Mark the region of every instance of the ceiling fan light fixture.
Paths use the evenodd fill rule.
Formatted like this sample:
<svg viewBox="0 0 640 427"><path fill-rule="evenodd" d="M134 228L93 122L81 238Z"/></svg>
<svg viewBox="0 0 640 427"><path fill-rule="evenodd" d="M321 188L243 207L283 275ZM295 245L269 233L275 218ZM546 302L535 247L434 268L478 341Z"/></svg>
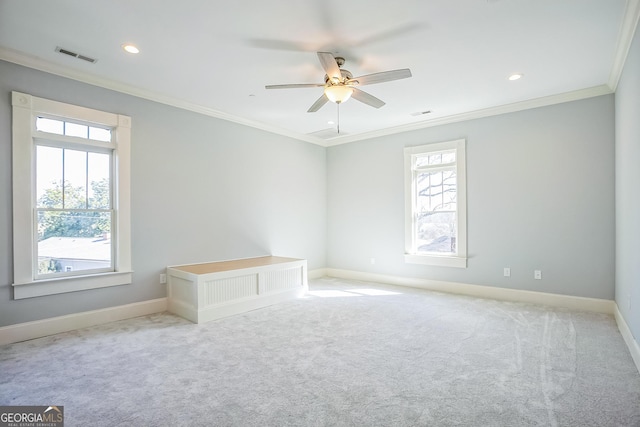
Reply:
<svg viewBox="0 0 640 427"><path fill-rule="evenodd" d="M329 100L335 103L339 104L344 102L348 100L351 96L353 92L353 88L345 85L329 85L325 87L325 94Z"/></svg>
<svg viewBox="0 0 640 427"><path fill-rule="evenodd" d="M410 69L402 69L392 70L369 74L360 76L354 79L350 71L340 68L345 62L344 58L340 57L335 57L331 52L316 52L321 65L326 74L324 76L324 84L292 84L270 85L265 86L266 89L302 88L313 87L323 87L323 93L311 106L306 112L311 113L316 112L328 102L330 101L339 105L352 97L357 101L374 108L380 108L385 105L385 102L366 92L354 87L357 86L392 81L412 77Z"/></svg>

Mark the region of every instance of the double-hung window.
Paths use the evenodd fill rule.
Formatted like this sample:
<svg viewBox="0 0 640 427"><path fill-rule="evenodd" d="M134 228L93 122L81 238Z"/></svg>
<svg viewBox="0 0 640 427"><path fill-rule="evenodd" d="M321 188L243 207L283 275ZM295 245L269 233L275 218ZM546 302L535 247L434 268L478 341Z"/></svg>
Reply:
<svg viewBox="0 0 640 427"><path fill-rule="evenodd" d="M14 295L16 299L131 283L129 172L130 121L129 117L62 103L13 92L12 102L13 107L14 263Z"/></svg>
<svg viewBox="0 0 640 427"><path fill-rule="evenodd" d="M405 261L409 263L458 267L466 268L466 205L465 140L452 141L405 148Z"/></svg>

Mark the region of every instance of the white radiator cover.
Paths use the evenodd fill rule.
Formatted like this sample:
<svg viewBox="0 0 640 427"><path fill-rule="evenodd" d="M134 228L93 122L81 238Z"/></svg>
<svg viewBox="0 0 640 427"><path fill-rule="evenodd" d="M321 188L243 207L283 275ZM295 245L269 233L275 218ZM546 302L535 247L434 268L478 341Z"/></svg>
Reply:
<svg viewBox="0 0 640 427"><path fill-rule="evenodd" d="M263 307L287 300L303 296L308 290L307 273L307 261L302 259L267 256L263 257L208 263L167 267L168 291L168 310L195 323L201 323Z"/></svg>

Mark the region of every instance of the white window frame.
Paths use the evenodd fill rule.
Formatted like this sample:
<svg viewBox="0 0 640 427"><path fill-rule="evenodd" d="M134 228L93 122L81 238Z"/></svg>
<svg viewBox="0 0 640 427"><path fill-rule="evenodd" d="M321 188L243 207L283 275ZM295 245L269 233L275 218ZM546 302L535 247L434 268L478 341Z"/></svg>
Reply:
<svg viewBox="0 0 640 427"><path fill-rule="evenodd" d="M466 191L466 141L462 139L452 141L428 144L419 146L408 147L404 148L405 188L405 263L464 268L467 268L467 244ZM415 235L416 186L414 168L416 158L432 153L455 150L456 154L456 171L457 209L456 213L457 223L456 247L457 253L453 255L443 254L430 254L418 253L415 249Z"/></svg>
<svg viewBox="0 0 640 427"><path fill-rule="evenodd" d="M91 109L41 98L14 91L12 95L13 131L13 217L14 299L19 299L128 284L132 282L131 252L130 177L130 143L131 121L130 117ZM115 230L112 231L112 243L115 247L114 271L102 273L40 279L36 278L35 254L37 250L35 235L35 220L36 186L35 139L41 134L36 129L35 122L37 117L41 115L111 128L113 137L111 143L104 143L113 149L114 174L113 193L113 202ZM82 143L82 139L78 138L78 142Z"/></svg>

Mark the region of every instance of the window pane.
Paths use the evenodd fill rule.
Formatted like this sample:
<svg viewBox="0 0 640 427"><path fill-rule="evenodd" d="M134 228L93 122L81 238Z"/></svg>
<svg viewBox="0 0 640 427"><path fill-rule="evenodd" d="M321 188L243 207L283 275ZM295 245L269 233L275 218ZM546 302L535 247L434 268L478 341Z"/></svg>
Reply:
<svg viewBox="0 0 640 427"><path fill-rule="evenodd" d="M111 241L110 237L111 221L111 212L100 212L38 211L37 217L38 235L38 274L45 274L72 271L111 268Z"/></svg>
<svg viewBox="0 0 640 427"><path fill-rule="evenodd" d="M428 154L423 155L417 158L415 166L418 167L430 165L444 165L448 164L455 163L456 159L455 151L446 151L444 152L440 152Z"/></svg>
<svg viewBox="0 0 640 427"><path fill-rule="evenodd" d="M418 167L424 166L429 164L429 156L421 156L417 158L416 157L416 162L415 166Z"/></svg>
<svg viewBox="0 0 640 427"><path fill-rule="evenodd" d="M111 205L110 198L110 157L108 154L96 153L88 153L88 180L89 184L88 195L88 208L93 209L110 209Z"/></svg>
<svg viewBox="0 0 640 427"><path fill-rule="evenodd" d="M63 149L44 146L36 146L36 187L37 207L59 208L63 208L62 199L63 161Z"/></svg>
<svg viewBox="0 0 640 427"><path fill-rule="evenodd" d="M86 186L87 178L87 152L74 150L64 149L64 174L65 178L64 185L64 209L86 209L86 195L87 190Z"/></svg>
<svg viewBox="0 0 640 427"><path fill-rule="evenodd" d="M434 165L441 164L442 162L442 157L441 153L435 153L437 154L432 154L428 156L428 164L430 165Z"/></svg>
<svg viewBox="0 0 640 427"><path fill-rule="evenodd" d="M88 138L88 126L67 122L65 122L65 135L79 137L84 138Z"/></svg>
<svg viewBox="0 0 640 427"><path fill-rule="evenodd" d="M457 194L457 175L455 171L444 171L443 174L443 182L442 193L443 191L442 208L445 210L456 210Z"/></svg>
<svg viewBox="0 0 640 427"><path fill-rule="evenodd" d="M456 253L456 216L455 212L436 212L434 213L426 213L418 214L416 221L416 229L417 237L416 244L418 252L431 252L452 254Z"/></svg>
<svg viewBox="0 0 640 427"><path fill-rule="evenodd" d="M36 117L36 127L37 131L52 133L62 135L64 134L64 122L59 120L49 119L41 117Z"/></svg>
<svg viewBox="0 0 640 427"><path fill-rule="evenodd" d="M106 129L94 127L89 127L89 139L105 142L110 142L111 140L111 131L110 129Z"/></svg>
<svg viewBox="0 0 640 427"><path fill-rule="evenodd" d="M450 199L445 199L445 191L449 192L451 190L450 185L444 185L444 180L453 172L449 171L441 172L436 172L422 173L418 174L416 183L417 197L417 208L419 212L428 211L442 210L445 203L445 200L450 203ZM455 194L455 181L454 179L453 191ZM451 195L447 194L448 198Z"/></svg>
<svg viewBox="0 0 640 427"><path fill-rule="evenodd" d="M442 210L455 210L456 194L456 175L455 171L450 171L427 172L419 173L416 178L416 190L417 192L416 205L418 212ZM452 203L454 207L451 208Z"/></svg>
<svg viewBox="0 0 640 427"><path fill-rule="evenodd" d="M442 162L443 164L454 163L456 160L456 153L454 152L446 152L448 153L443 153L442 158Z"/></svg>

